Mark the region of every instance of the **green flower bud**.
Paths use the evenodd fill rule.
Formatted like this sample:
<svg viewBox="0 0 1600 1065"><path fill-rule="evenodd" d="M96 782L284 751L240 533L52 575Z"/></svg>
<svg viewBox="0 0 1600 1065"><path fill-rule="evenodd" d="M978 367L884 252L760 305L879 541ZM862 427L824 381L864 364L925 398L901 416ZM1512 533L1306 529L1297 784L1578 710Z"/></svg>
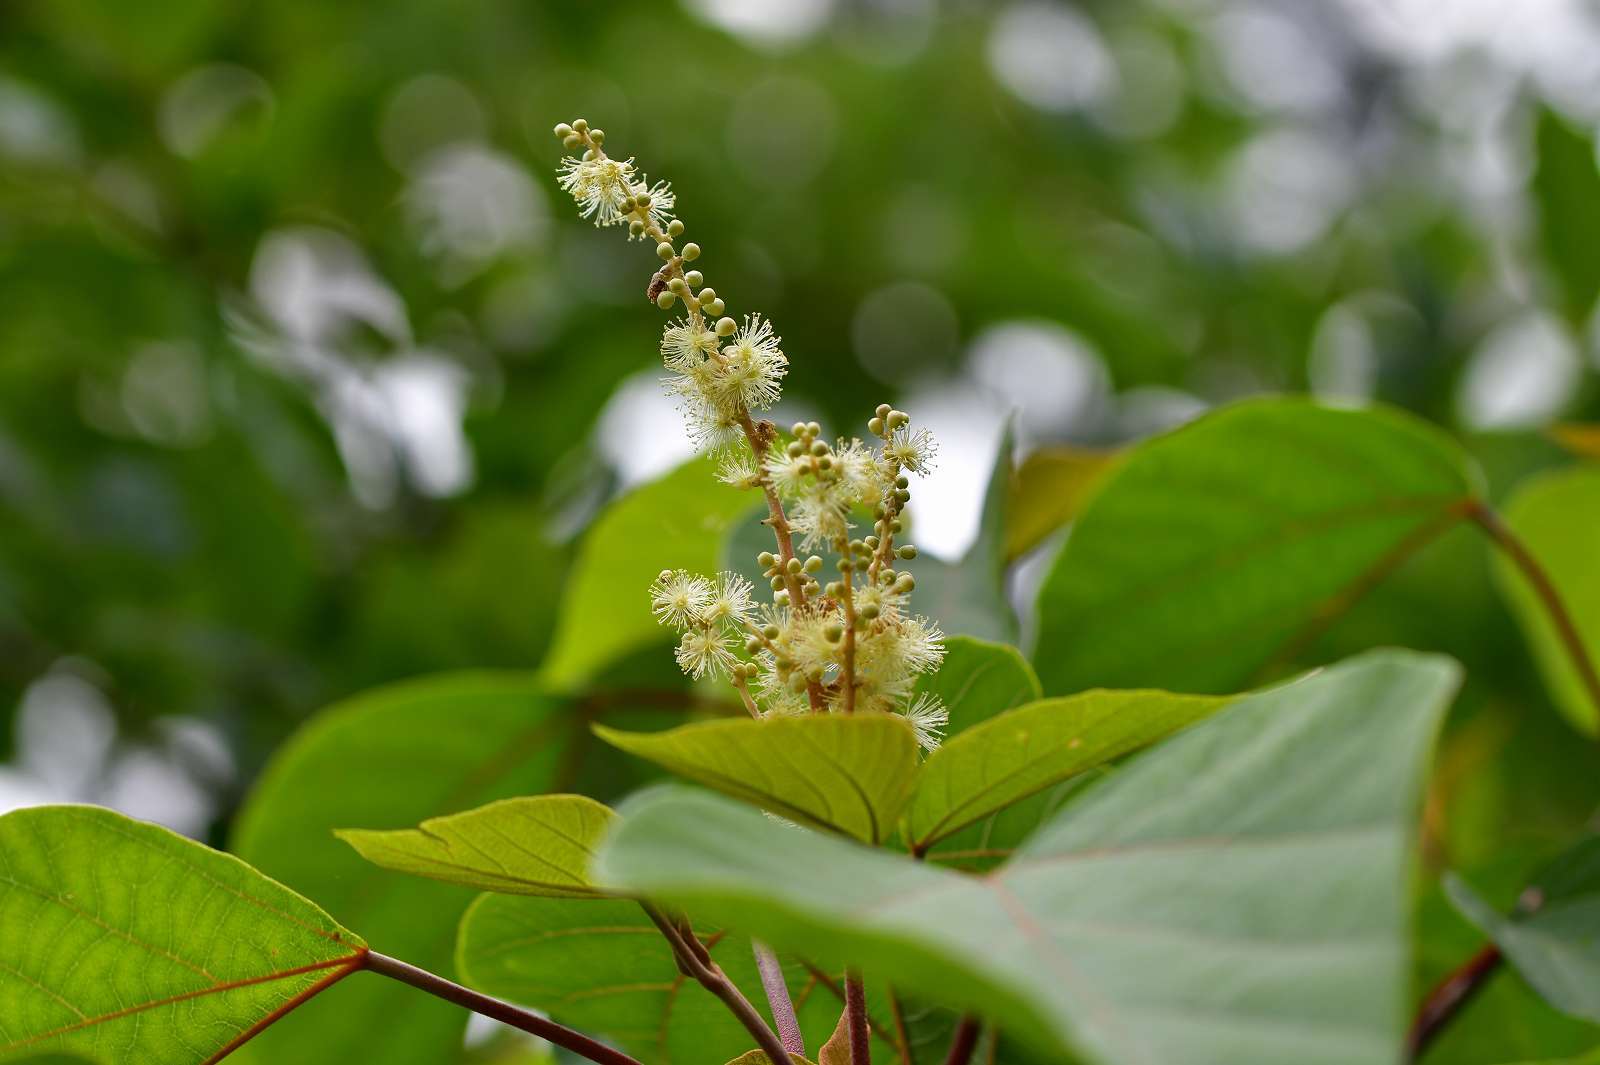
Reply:
<svg viewBox="0 0 1600 1065"><path fill-rule="evenodd" d="M670 309L673 305L676 298L673 292L664 290L657 297L656 302L659 307L664 310Z"/></svg>
<svg viewBox="0 0 1600 1065"><path fill-rule="evenodd" d="M801 574L803 567L802 563L798 558L790 557L785 564L785 568L787 572L793 575Z"/></svg>
<svg viewBox="0 0 1600 1065"><path fill-rule="evenodd" d="M779 628L775 625L767 625L762 631L764 636L769 640L776 640L780 634Z"/></svg>
<svg viewBox="0 0 1600 1065"><path fill-rule="evenodd" d="M733 334L737 329L737 324L732 318L726 317L722 317L717 321L715 329L717 335L722 336L728 336Z"/></svg>
<svg viewBox="0 0 1600 1065"><path fill-rule="evenodd" d="M909 487L909 479L905 475L901 475L896 478L896 488L905 489Z"/></svg>
<svg viewBox="0 0 1600 1065"><path fill-rule="evenodd" d="M563 122L556 125L554 129L554 133L557 138L563 140L572 135L574 131L571 125Z"/></svg>
<svg viewBox="0 0 1600 1065"><path fill-rule="evenodd" d="M891 412L891 408L889 404L885 403L877 406L875 413L878 418L887 418Z"/></svg>
<svg viewBox="0 0 1600 1065"><path fill-rule="evenodd" d="M802 422L795 422L791 427L791 434L796 437L802 437L806 435L806 424Z"/></svg>
<svg viewBox="0 0 1600 1065"><path fill-rule="evenodd" d="M599 129L594 129L590 131L589 137L592 143L598 146L603 144L605 139L605 134L603 130Z"/></svg>
<svg viewBox="0 0 1600 1065"><path fill-rule="evenodd" d="M672 244L667 242L660 242L656 249L659 258L663 260L670 260L674 254L674 249Z"/></svg>
<svg viewBox="0 0 1600 1065"><path fill-rule="evenodd" d="M667 230L668 234L674 237L681 236L685 228L684 223L680 220L674 219L668 223Z"/></svg>
<svg viewBox="0 0 1600 1065"><path fill-rule="evenodd" d="M910 594L915 588L915 578L910 573L900 574L894 588L903 594Z"/></svg>
<svg viewBox="0 0 1600 1065"><path fill-rule="evenodd" d="M582 139L575 133L566 137L563 142L563 146L568 150L575 150L580 147L583 143Z"/></svg>
<svg viewBox="0 0 1600 1065"><path fill-rule="evenodd" d="M878 436L883 436L885 431L885 426L881 417L874 417L869 420L868 425L869 431Z"/></svg>
<svg viewBox="0 0 1600 1065"><path fill-rule="evenodd" d="M843 630L842 626L836 623L831 623L824 628L824 636L830 642L838 642L843 636Z"/></svg>
<svg viewBox="0 0 1600 1065"><path fill-rule="evenodd" d="M860 609L860 616L868 620L874 620L880 615L880 608L875 604L868 603Z"/></svg>
<svg viewBox="0 0 1600 1065"><path fill-rule="evenodd" d="M697 270L690 270L685 275L685 281L693 288L700 289L703 283L703 274ZM673 225L677 225L680 223L674 222Z"/></svg>
<svg viewBox="0 0 1600 1065"><path fill-rule="evenodd" d="M786 453L791 457L798 457L803 454L804 448L802 444L798 441L793 441L786 447Z"/></svg>
<svg viewBox="0 0 1600 1065"><path fill-rule="evenodd" d="M643 221L637 219L630 221L629 228L630 235L636 238L642 236L645 230L645 225Z"/></svg>
<svg viewBox="0 0 1600 1065"><path fill-rule="evenodd" d="M812 555L805 561L804 568L805 572L810 573L815 573L821 570L824 561L820 556Z"/></svg>
<svg viewBox="0 0 1600 1065"><path fill-rule="evenodd" d="M719 298L714 300L705 308L711 316L721 316L725 309L724 301Z"/></svg>
<svg viewBox="0 0 1600 1065"><path fill-rule="evenodd" d="M909 415L901 411L895 410L891 410L886 419L887 423L891 429L897 429L908 425L910 420Z"/></svg>
<svg viewBox="0 0 1600 1065"><path fill-rule="evenodd" d="M854 570L854 563L848 558L841 557L836 563L837 569L842 573L848 574Z"/></svg>
<svg viewBox="0 0 1600 1065"><path fill-rule="evenodd" d="M690 243L684 245L682 255L685 261L693 261L699 257L701 250L697 243Z"/></svg>
<svg viewBox="0 0 1600 1065"><path fill-rule="evenodd" d="M826 442L818 440L811 445L810 452L815 457L821 457L829 454L831 450Z"/></svg>
<svg viewBox="0 0 1600 1065"><path fill-rule="evenodd" d="M652 201L652 197L648 191L641 191L634 194L633 199L638 207L645 208L649 206Z"/></svg>
<svg viewBox="0 0 1600 1065"><path fill-rule="evenodd" d="M771 578L770 584L772 589L776 591L783 589L785 584L784 577L776 575Z"/></svg>
<svg viewBox="0 0 1600 1065"><path fill-rule="evenodd" d="M906 544L897 549L897 553L900 558L904 560L912 560L916 558L918 553L915 545Z"/></svg>
<svg viewBox="0 0 1600 1065"><path fill-rule="evenodd" d="M764 551L758 555L757 559L758 563L764 567L770 567L776 562L777 558L772 552Z"/></svg>
<svg viewBox="0 0 1600 1065"><path fill-rule="evenodd" d="M699 300L702 307L706 307L716 300L715 290L709 287L699 289ZM698 271L691 271L689 277L694 278L702 276ZM699 282L691 281L691 284L695 284L698 288Z"/></svg>
<svg viewBox="0 0 1600 1065"><path fill-rule="evenodd" d="M785 607L789 605L790 601L790 596L787 590L780 590L775 592L774 597L774 604L781 607Z"/></svg>
<svg viewBox="0 0 1600 1065"><path fill-rule="evenodd" d="M688 286L682 278L673 277L668 284L668 288L674 293L681 297L687 290Z"/></svg>
<svg viewBox="0 0 1600 1065"><path fill-rule="evenodd" d="M571 123L573 130L578 133L583 133L588 131L589 125L587 121L582 118L578 118Z"/></svg>

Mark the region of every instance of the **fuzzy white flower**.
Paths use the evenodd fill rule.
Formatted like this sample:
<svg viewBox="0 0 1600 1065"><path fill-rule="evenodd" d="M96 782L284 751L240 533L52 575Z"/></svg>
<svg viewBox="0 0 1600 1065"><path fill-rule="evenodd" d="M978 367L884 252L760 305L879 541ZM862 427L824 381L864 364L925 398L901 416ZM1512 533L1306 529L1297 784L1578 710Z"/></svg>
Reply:
<svg viewBox="0 0 1600 1065"><path fill-rule="evenodd" d="M908 425L893 432L884 445L884 455L886 459L915 474L926 474L932 470L938 449L937 443L930 431L924 428L913 431Z"/></svg>
<svg viewBox="0 0 1600 1065"><path fill-rule="evenodd" d="M665 328L660 347L663 363L668 369L682 373L701 366L718 350L719 339L703 318L677 319Z"/></svg>
<svg viewBox="0 0 1600 1065"><path fill-rule="evenodd" d="M919 744L924 750L930 753L940 745L949 717L949 711L938 697L927 693L919 693L903 712L905 718L911 724Z"/></svg>
<svg viewBox="0 0 1600 1065"><path fill-rule="evenodd" d="M780 348L781 338L774 334L770 323L759 314L746 315L743 324L723 348L722 353L725 363L723 374L724 388L743 405L752 409L765 410L771 407L781 395L782 380L787 371L788 360Z"/></svg>
<svg viewBox="0 0 1600 1065"><path fill-rule="evenodd" d="M622 205L632 192L633 159L617 160L609 158L592 158L589 152L582 158L567 157L562 160L558 182L561 188L571 194L581 207L580 217L592 218L597 226L610 226L622 220Z"/></svg>
<svg viewBox="0 0 1600 1065"><path fill-rule="evenodd" d="M806 456L791 456L781 449L775 448L767 454L763 465L771 484L781 497L791 499L798 496L812 474L811 460Z"/></svg>
<svg viewBox="0 0 1600 1065"><path fill-rule="evenodd" d="M878 457L858 439L846 441L841 439L834 451L833 460L840 484L848 491L854 502L870 505L878 503L889 481L883 464Z"/></svg>
<svg viewBox="0 0 1600 1065"><path fill-rule="evenodd" d="M672 211L675 206L675 194L667 181L659 181L652 185L642 174L639 181L632 184L630 192L635 196L648 193L650 201L645 210L651 223L658 229L663 229L672 219ZM638 239L648 239L648 232L636 235ZM635 239L635 235L630 234L630 239Z"/></svg>
<svg viewBox="0 0 1600 1065"><path fill-rule="evenodd" d="M789 517L791 529L802 536L800 550L807 551L827 546L847 537L851 527L848 520L849 501L839 493L831 490L831 486L819 485L809 492L803 492L795 502Z"/></svg>
<svg viewBox="0 0 1600 1065"><path fill-rule="evenodd" d="M687 674L697 680L709 675L720 677L725 675L737 661L725 636L712 627L684 632L674 656L680 668Z"/></svg>
<svg viewBox="0 0 1600 1065"><path fill-rule="evenodd" d="M682 570L662 571L650 588L652 612L660 624L681 628L702 623L702 614L712 601L714 589L712 584L707 578Z"/></svg>
<svg viewBox="0 0 1600 1065"><path fill-rule="evenodd" d="M754 611L752 583L740 575L725 570L717 576L710 600L700 614L706 623L725 623L738 627L749 621Z"/></svg>
<svg viewBox="0 0 1600 1065"><path fill-rule="evenodd" d="M738 488L750 488L758 485L761 474L761 468L757 463L754 456L747 451L730 449L719 456L716 476L722 483Z"/></svg>

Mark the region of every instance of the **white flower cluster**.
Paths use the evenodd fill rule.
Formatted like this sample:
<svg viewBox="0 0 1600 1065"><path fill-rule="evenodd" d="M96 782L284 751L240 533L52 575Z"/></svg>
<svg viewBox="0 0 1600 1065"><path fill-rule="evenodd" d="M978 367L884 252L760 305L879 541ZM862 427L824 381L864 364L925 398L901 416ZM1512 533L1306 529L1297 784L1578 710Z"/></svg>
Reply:
<svg viewBox="0 0 1600 1065"><path fill-rule="evenodd" d="M752 714L887 712L904 715L927 750L936 747L949 714L937 698L916 691L917 678L940 668L944 637L935 623L908 608L915 579L894 567L916 555L914 546L897 544L911 475L931 470L937 446L926 429L911 429L909 416L882 404L867 426L883 443L875 449L854 438L827 444L817 423L797 423L787 444L780 441L776 426L752 417L777 403L789 364L770 322L757 313L735 321L692 263L701 255L696 243L675 244L686 227L670 214L677 200L669 185L636 174L632 158L621 162L605 155L605 133L580 119L554 130L567 148L582 154L561 164L560 185L578 202L581 215L604 227L626 222L631 238L654 240L662 264L650 280L646 296L667 311L682 301L683 314L665 327L660 347L668 391L677 398L697 446L722 449L716 476L729 485L764 493L779 550L758 556L773 591L772 603L755 606L751 582L731 572L708 577L679 570L662 571L649 592L655 618L681 633L676 662L692 678L729 679ZM814 550L834 553L840 577L824 585L817 576L825 562ZM870 511L873 533L855 539L852 518ZM795 557L795 537L807 559Z"/></svg>
<svg viewBox="0 0 1600 1065"><path fill-rule="evenodd" d="M766 411L778 400L788 361L769 322L758 314L747 316L742 325L736 326L725 343L700 315L668 324L661 343L662 364L673 374L665 383L670 394L678 398L691 438L698 447L716 447L735 441L750 411Z"/></svg>
<svg viewBox="0 0 1600 1065"><path fill-rule="evenodd" d="M910 491L904 470L929 470L935 453L931 435L908 432L908 417L884 406L870 424L885 440L878 452L856 439L826 444L816 423L797 423L787 446L770 449L759 468L734 455L725 459L721 476L732 482L759 479L787 503L790 529L804 537L800 550L831 549L838 554L839 579L823 585L818 577L824 559L814 554L804 561L764 551L758 560L772 584L774 600L753 613L749 583L727 572L714 579L678 571L663 572L650 590L656 618L681 631L677 662L692 677L716 676L730 679L757 713L800 714L815 710L901 713L908 719L926 750L938 744L948 713L936 697L916 691L917 677L937 670L943 659L943 635L936 623L909 610L914 578L892 568L892 562L916 557L914 547L892 547ZM875 533L853 540L852 515L871 509Z"/></svg>

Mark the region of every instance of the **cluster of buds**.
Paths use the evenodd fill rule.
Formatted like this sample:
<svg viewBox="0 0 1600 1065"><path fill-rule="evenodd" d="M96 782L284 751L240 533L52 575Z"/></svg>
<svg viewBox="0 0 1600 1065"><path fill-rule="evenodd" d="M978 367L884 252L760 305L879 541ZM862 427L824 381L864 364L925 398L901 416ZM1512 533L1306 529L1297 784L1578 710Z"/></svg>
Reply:
<svg viewBox="0 0 1600 1065"><path fill-rule="evenodd" d="M554 129L564 145L582 156L562 160L560 182L597 226L627 224L630 237L655 241L662 265L650 279L646 295L664 310L683 309L665 328L660 348L669 393L678 399L693 442L718 454L722 482L764 494L777 547L757 559L772 590L772 602L756 606L751 583L733 572L710 576L663 570L649 591L656 619L680 632L677 664L694 679L713 677L730 681L752 715L881 712L904 714L927 749L937 746L948 712L934 697L916 692L917 678L938 669L943 659L943 636L936 624L908 608L916 580L899 566L917 557L914 546L900 542L911 477L931 468L937 446L926 429L912 429L910 415L881 404L867 423L876 447L854 438L827 442L817 422L795 423L786 442L772 423L754 416L776 404L789 363L769 322L756 313L735 322L700 270L686 267L701 255L693 242L677 246L685 225L670 215L676 197L665 181L651 185L632 165L605 155L604 133L580 119ZM871 513L872 533L855 538L857 516ZM836 579L824 572L827 562L818 550L835 556Z"/></svg>

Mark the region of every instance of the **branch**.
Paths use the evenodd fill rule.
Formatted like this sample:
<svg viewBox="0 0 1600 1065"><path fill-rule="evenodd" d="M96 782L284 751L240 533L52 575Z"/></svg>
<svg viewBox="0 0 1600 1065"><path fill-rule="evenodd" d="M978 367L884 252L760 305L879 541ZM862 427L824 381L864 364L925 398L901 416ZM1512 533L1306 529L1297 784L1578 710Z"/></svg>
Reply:
<svg viewBox="0 0 1600 1065"><path fill-rule="evenodd" d="M975 1047L980 1028L979 1022L976 1016L970 1014L963 1016L955 1031L951 1045L944 1065L968 1065Z"/></svg>
<svg viewBox="0 0 1600 1065"><path fill-rule="evenodd" d="M1407 1045L1407 1060L1412 1063L1419 1060L1433 1040L1454 1017L1482 988L1503 962L1502 956L1494 944L1487 944L1463 964L1444 978L1428 995L1419 1009L1408 1036Z"/></svg>
<svg viewBox="0 0 1600 1065"><path fill-rule="evenodd" d="M794 1007L779 960L771 949L761 942L752 940L752 946L766 996L783 1045L789 1053L804 1057L806 1052L803 1035L799 1027Z"/></svg>
<svg viewBox="0 0 1600 1065"><path fill-rule="evenodd" d="M641 901L641 906L671 946L682 970L718 998L746 1028L772 1063L780 1065L790 1060L784 1044L751 1004L703 949L694 950L670 920L651 904Z"/></svg>
<svg viewBox="0 0 1600 1065"><path fill-rule="evenodd" d="M1468 515L1514 563L1535 591L1591 701L1600 711L1600 675L1588 653L1577 627L1549 576L1529 550L1493 509L1479 501L1468 509Z"/></svg>
<svg viewBox="0 0 1600 1065"><path fill-rule="evenodd" d="M464 1008L544 1039L600 1065L642 1065L637 1059L571 1029L526 1010L479 993L404 962L369 950L362 966L368 970L401 982Z"/></svg>
<svg viewBox="0 0 1600 1065"><path fill-rule="evenodd" d="M869 1028L866 1009L864 987L861 976L858 972L846 972L846 1010L850 1040L850 1053L851 1065L870 1065L871 1053Z"/></svg>

